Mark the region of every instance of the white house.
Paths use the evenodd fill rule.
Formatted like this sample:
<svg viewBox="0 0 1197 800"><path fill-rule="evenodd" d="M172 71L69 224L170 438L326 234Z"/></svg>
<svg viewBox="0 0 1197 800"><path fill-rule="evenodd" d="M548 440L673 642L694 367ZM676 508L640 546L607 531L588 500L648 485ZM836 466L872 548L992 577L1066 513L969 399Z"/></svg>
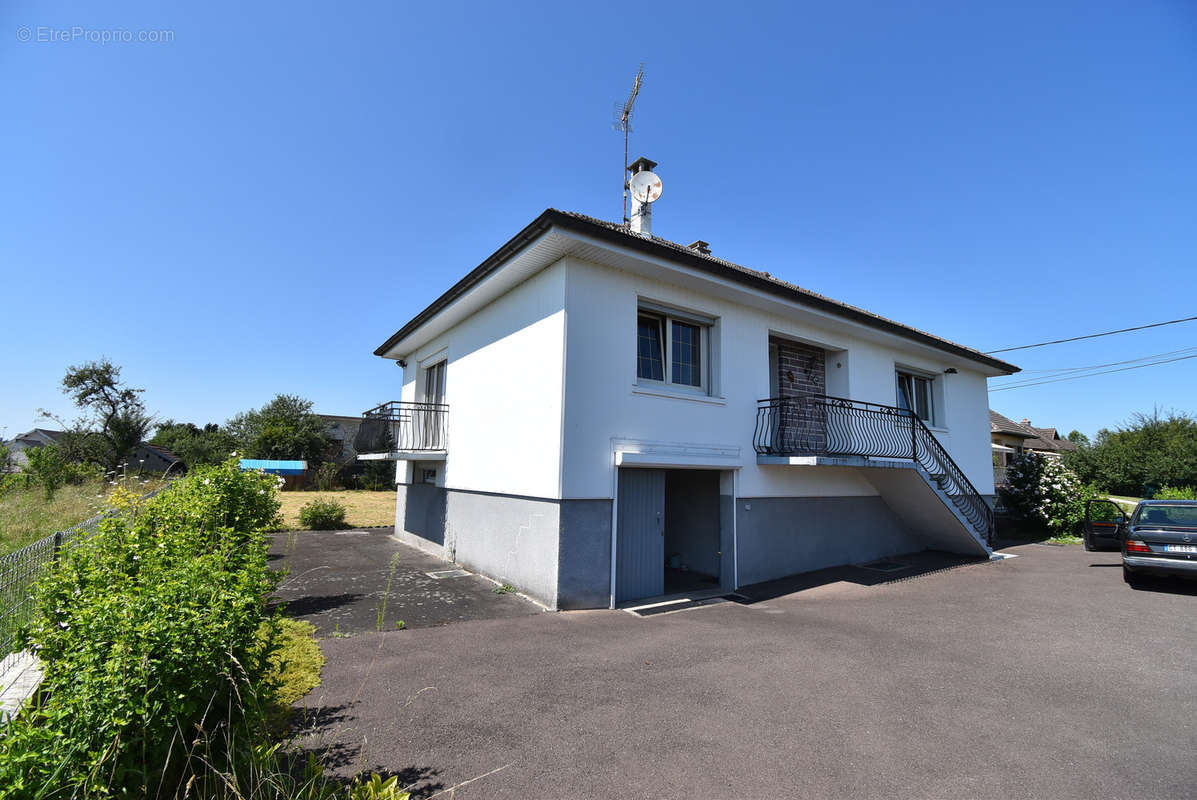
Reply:
<svg viewBox="0 0 1197 800"><path fill-rule="evenodd" d="M512 238L374 351L403 367L402 397L364 415L357 451L397 460L396 533L402 540L516 587L555 608L602 607L699 586L736 587L830 566L931 549L988 556L993 488L986 378L1018 371L1014 365L712 256L703 241L684 246L652 236L642 216L628 227L550 208Z"/></svg>

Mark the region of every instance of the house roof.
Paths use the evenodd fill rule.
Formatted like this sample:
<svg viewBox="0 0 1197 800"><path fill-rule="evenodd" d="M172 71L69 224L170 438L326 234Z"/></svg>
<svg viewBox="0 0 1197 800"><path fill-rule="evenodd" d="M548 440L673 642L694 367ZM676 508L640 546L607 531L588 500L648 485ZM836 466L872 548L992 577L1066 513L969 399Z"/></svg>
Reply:
<svg viewBox="0 0 1197 800"><path fill-rule="evenodd" d="M1023 446L1030 449L1056 452L1066 452L1078 449L1074 442L1060 436L1055 428L1038 428L1027 425L1028 429L1036 434L1036 438L1027 440Z"/></svg>
<svg viewBox="0 0 1197 800"><path fill-rule="evenodd" d="M157 454L168 462L173 463L180 462L180 458L170 450L164 447L158 445L154 445L147 442L142 442L141 446L147 450Z"/></svg>
<svg viewBox="0 0 1197 800"><path fill-rule="evenodd" d="M1030 431L1019 424L990 409L989 412L991 433L998 433L1028 439L1035 438L1036 434Z"/></svg>
<svg viewBox="0 0 1197 800"><path fill-rule="evenodd" d="M1018 367L973 349L824 296L772 276L662 238L632 232L621 224L604 221L579 213L548 209L422 311L373 352L381 356L494 272L536 238L554 226L592 237L613 245L630 248L745 285L760 291L969 359L1008 374L1019 372Z"/></svg>
<svg viewBox="0 0 1197 800"><path fill-rule="evenodd" d="M990 419L991 433L1020 437L1024 439L1022 446L1026 449L1049 452L1065 452L1077 449L1077 445L1073 442L1060 436L1056 428L1052 427L1044 428L1037 428L1022 422L1016 422L990 409Z"/></svg>

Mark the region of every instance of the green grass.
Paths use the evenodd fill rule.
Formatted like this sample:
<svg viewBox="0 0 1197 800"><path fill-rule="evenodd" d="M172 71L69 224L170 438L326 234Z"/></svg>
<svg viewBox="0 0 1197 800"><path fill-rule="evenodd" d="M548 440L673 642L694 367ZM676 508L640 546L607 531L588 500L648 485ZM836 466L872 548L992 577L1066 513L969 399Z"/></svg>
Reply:
<svg viewBox="0 0 1197 800"><path fill-rule="evenodd" d="M283 522L281 530L296 530L303 527L298 519L301 507L314 500L335 500L346 507L345 525L352 528L381 527L393 525L395 519L396 497L394 491L337 490L333 491L285 491L279 493Z"/></svg>
<svg viewBox="0 0 1197 800"><path fill-rule="evenodd" d="M11 552L57 531L69 528L105 510L105 499L115 485L96 480L77 485L67 485L57 491L53 500L47 501L40 486L0 491L0 554ZM130 491L140 495L162 486L161 478L143 480L130 476L120 483Z"/></svg>

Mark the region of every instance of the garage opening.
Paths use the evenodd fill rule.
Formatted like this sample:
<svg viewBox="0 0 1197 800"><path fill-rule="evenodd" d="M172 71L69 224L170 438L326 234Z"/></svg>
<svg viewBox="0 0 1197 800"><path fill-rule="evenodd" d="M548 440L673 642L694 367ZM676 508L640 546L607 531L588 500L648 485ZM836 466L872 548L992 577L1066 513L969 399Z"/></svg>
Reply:
<svg viewBox="0 0 1197 800"><path fill-rule="evenodd" d="M720 549L719 472L706 470L666 470L665 475L664 563L664 594L715 588L719 586L721 553Z"/></svg>
<svg viewBox="0 0 1197 800"><path fill-rule="evenodd" d="M729 513L722 513L724 505L730 513L730 497L721 499L721 470L620 468L616 541L615 600L620 603L668 594L733 587L730 565L731 531Z"/></svg>

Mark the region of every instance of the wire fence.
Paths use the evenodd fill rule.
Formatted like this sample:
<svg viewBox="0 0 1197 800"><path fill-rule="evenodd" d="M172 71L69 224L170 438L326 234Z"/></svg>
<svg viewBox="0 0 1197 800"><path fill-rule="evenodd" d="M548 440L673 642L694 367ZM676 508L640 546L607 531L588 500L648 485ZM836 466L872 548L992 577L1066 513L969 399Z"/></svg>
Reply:
<svg viewBox="0 0 1197 800"><path fill-rule="evenodd" d="M0 676L19 658L18 634L23 625L28 622L35 610L35 588L38 581L47 574L62 554L95 532L103 520L121 515L122 511L114 509L102 513L66 530L56 532L20 549L0 557ZM142 496L137 503L147 500L167 488L168 484Z"/></svg>

